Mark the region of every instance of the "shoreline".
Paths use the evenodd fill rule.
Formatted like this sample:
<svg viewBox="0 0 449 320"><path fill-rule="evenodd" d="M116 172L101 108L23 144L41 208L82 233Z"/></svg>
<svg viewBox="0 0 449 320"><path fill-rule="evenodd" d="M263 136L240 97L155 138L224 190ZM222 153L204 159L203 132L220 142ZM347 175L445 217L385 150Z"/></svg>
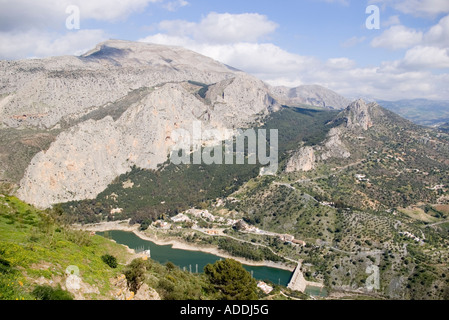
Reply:
<svg viewBox="0 0 449 320"><path fill-rule="evenodd" d="M146 234L139 230L139 225L135 225L133 226L129 225L129 220L124 221L102 222L97 224L81 225L74 225L71 227L86 231L94 232L119 231L132 232L142 240L150 241L157 245L163 246L166 245L171 245L173 249L200 252L212 254L225 259L233 259L247 266L262 267L269 267L289 271L293 273L296 267L290 266L283 263L279 263L270 261L255 262L241 257L235 257L215 247L198 247L176 239L159 239Z"/></svg>

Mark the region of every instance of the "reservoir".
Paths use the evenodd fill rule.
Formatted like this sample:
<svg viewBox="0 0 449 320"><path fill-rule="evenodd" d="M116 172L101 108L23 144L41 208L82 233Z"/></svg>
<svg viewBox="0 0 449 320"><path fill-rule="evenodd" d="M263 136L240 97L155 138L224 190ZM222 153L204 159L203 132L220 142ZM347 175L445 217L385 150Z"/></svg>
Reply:
<svg viewBox="0 0 449 320"><path fill-rule="evenodd" d="M202 274L204 267L208 264L212 264L223 258L212 254L195 251L189 251L177 249L173 249L171 245L166 245L162 246L140 238L132 232L118 231L110 231L106 232L98 232L97 234L108 238L137 251L150 250L151 254L151 259L165 265L169 261L181 268L194 273L198 272ZM265 281L267 280L275 284L287 286L292 276L292 272L286 270L269 267L257 267L244 265L245 269L251 273L255 279Z"/></svg>

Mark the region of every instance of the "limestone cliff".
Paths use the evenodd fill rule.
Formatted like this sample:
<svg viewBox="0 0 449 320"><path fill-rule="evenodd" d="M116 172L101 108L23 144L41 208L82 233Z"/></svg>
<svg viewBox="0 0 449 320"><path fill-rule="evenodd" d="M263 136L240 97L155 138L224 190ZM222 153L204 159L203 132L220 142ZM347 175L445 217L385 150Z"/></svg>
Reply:
<svg viewBox="0 0 449 320"><path fill-rule="evenodd" d="M93 96L84 103L74 104L74 109L68 108L71 104L70 99L63 98L61 105L48 107L48 112L40 117L26 117L21 121L8 117L3 120L5 124L13 126L52 126L57 124L60 128L75 123L61 133L48 149L34 156L24 175L17 193L22 200L44 208L56 203L94 198L108 186L116 177L129 171L132 166L148 169L155 169L167 160L175 144L172 134L174 130L182 129L192 134L193 124L200 122L203 130L217 129L225 134L231 129L247 127L257 119L265 116L280 106L270 95L267 86L262 82L244 73L231 71L219 63L183 49L121 42L108 42L80 58L54 58L67 60L86 59L88 68L98 67L100 75L89 73L87 82L76 78L63 84L66 80L66 70L60 80L64 92L73 89L72 95ZM122 80L111 84L105 92L98 91L103 82L107 82L113 77L122 77L126 72L122 69L129 70L129 83ZM36 100L45 95L57 99L59 91L52 93L40 88ZM104 78L101 72L103 64L112 68ZM208 86L204 99L197 92L203 86ZM14 106L5 104L4 113L12 110ZM143 85L148 87L136 91L132 89ZM39 111L28 106L28 111L35 113ZM104 105L100 107L91 106L96 103ZM52 65L54 61L49 59L48 63ZM161 68L166 72L158 73Z"/></svg>
<svg viewBox="0 0 449 320"><path fill-rule="evenodd" d="M366 131L373 126L373 122L371 114L373 108L372 107L377 104L367 104L364 100L360 99L349 105L347 109L345 110L347 119L347 129L357 129L359 128Z"/></svg>
<svg viewBox="0 0 449 320"><path fill-rule="evenodd" d="M305 172L313 170L315 168L316 160L315 152L314 148L310 147L303 147L293 154L293 155L288 162L285 170L287 173L299 171L303 171Z"/></svg>

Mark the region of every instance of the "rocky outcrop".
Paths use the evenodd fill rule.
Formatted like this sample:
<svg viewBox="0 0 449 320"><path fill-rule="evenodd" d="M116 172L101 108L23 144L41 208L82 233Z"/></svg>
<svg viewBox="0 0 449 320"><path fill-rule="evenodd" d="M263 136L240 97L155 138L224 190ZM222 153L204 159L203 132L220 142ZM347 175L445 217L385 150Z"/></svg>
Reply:
<svg viewBox="0 0 449 320"><path fill-rule="evenodd" d="M376 104L367 104L364 100L360 99L349 105L345 112L347 119L347 128L351 130L360 129L365 130L365 131L372 127L374 123L373 122L371 113L372 109Z"/></svg>
<svg viewBox="0 0 449 320"><path fill-rule="evenodd" d="M211 103L211 113L213 119L231 128L235 128L244 127L249 124L246 120L250 119L255 119L255 115L265 116L272 112L279 110L281 106L277 101L270 96L268 87L261 81L249 75L243 74L231 79L226 80L211 86L207 91L206 98Z"/></svg>
<svg viewBox="0 0 449 320"><path fill-rule="evenodd" d="M325 142L323 147L319 147L318 149L323 151L322 152L319 158L321 161L325 161L330 158L345 159L349 158L351 155L349 151L342 141L341 136L342 133L340 128L334 128L329 131L328 138Z"/></svg>
<svg viewBox="0 0 449 320"><path fill-rule="evenodd" d="M315 152L314 148L310 147L303 147L292 155L288 162L285 170L287 173L301 171L307 172L313 170L315 167L316 159Z"/></svg>

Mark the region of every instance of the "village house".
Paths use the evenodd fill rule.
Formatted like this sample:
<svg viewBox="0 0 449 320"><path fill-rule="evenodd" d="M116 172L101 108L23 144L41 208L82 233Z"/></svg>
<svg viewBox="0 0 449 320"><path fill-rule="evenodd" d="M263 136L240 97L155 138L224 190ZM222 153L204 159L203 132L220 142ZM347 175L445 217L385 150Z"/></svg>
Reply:
<svg viewBox="0 0 449 320"><path fill-rule="evenodd" d="M289 242L293 242L295 238L294 236L286 234L282 235L279 236L282 241Z"/></svg>
<svg viewBox="0 0 449 320"><path fill-rule="evenodd" d="M176 223L186 222L190 222L192 220L189 217L181 213L176 216L171 218L172 221Z"/></svg>
<svg viewBox="0 0 449 320"><path fill-rule="evenodd" d="M273 291L273 287L270 286L266 283L262 281L259 281L257 285L257 287L261 289L265 294L268 294L272 292Z"/></svg>
<svg viewBox="0 0 449 320"><path fill-rule="evenodd" d="M304 247L306 246L306 242L305 242L301 240L294 239L292 242L293 244L298 245Z"/></svg>

